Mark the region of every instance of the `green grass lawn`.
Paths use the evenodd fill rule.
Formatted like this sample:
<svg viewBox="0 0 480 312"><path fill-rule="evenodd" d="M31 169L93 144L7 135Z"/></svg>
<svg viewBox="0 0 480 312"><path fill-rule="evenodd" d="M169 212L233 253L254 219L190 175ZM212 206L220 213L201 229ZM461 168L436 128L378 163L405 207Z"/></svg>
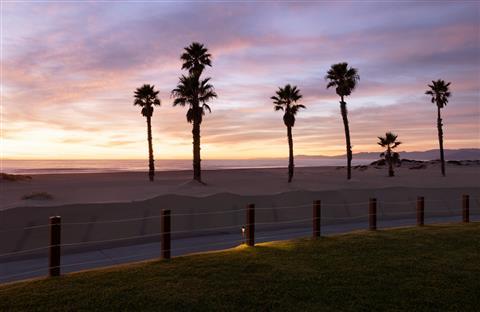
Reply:
<svg viewBox="0 0 480 312"><path fill-rule="evenodd" d="M405 228L373 232L358 232L315 240L305 239L261 244L253 248L241 247L219 252L179 257L169 261L153 261L66 275L59 278L35 280L0 286L0 311L22 310L26 311L39 310L43 311L92 310L138 311L143 310L168 311L172 310L189 311L236 310L259 311L285 310L294 311L371 311L375 310L442 311L480 311L480 222L465 225L439 225L420 228Z"/></svg>

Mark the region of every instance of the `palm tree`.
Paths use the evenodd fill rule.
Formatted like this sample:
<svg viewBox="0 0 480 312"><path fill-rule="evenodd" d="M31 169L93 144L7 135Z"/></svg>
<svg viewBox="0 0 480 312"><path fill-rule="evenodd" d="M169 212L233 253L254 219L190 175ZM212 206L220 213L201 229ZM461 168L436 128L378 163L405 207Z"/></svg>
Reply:
<svg viewBox="0 0 480 312"><path fill-rule="evenodd" d="M450 82L447 83L443 80L440 79L436 81L432 81L432 85L428 85L429 89L424 93L431 96L431 102L437 104L437 123L439 143L440 148L441 166L442 175L445 176L445 162L443 144L443 134L441 112L441 108L447 105L448 99L451 95L451 92L449 90Z"/></svg>
<svg viewBox="0 0 480 312"><path fill-rule="evenodd" d="M182 75L176 88L172 91L172 95L175 99L173 105L174 106L178 105L183 106L188 105L189 107L186 116L188 122L193 124L192 134L193 136L193 160L194 180L202 182L201 178L200 137L200 126L206 111L212 112L210 108L206 103L217 96L212 85L209 84L210 78L199 80L197 76L191 74L187 76Z"/></svg>
<svg viewBox="0 0 480 312"><path fill-rule="evenodd" d="M392 151L402 143L396 140L398 136L391 132L387 132L384 137L378 137L379 141L378 144L383 147L386 147L386 151L381 153L380 156L384 158L388 165L389 173L389 177L394 177L394 172L393 165L400 162L399 154Z"/></svg>
<svg viewBox="0 0 480 312"><path fill-rule="evenodd" d="M149 151L149 177L150 181L154 181L154 170L155 172L154 163L153 150L152 143L151 120L153 113L155 104L159 106L161 104L158 95L159 91L154 91L154 85L145 84L141 87L136 89L134 93L134 105L138 105L142 107L141 114L147 118L147 135Z"/></svg>
<svg viewBox="0 0 480 312"><path fill-rule="evenodd" d="M348 120L347 113L346 102L344 101L344 97L349 96L355 88L360 77L356 68L348 67L348 63L344 62L343 63L333 64L326 74L325 79L328 80L327 88L334 87L336 88L336 92L340 97L340 103L341 113L344 125L346 142L347 166L347 179L351 179L351 169L352 153Z"/></svg>
<svg viewBox="0 0 480 312"><path fill-rule="evenodd" d="M287 132L289 148L289 155L288 178L289 184L292 180L294 172L294 163L293 144L292 129L295 123L295 116L300 108L306 108L305 106L300 104L296 104L302 97L299 89L295 86L292 87L289 83L284 88L278 87L280 88L276 91L276 95L271 97L273 101L275 111L284 111L283 121L287 128Z"/></svg>
<svg viewBox="0 0 480 312"><path fill-rule="evenodd" d="M212 86L209 82L210 78L202 79L200 77L206 65L211 67L211 56L208 52L208 50L204 45L194 41L190 46L184 48L185 52L180 57L183 62L182 69L188 70L189 76L182 75L176 88L172 91L172 95L175 99L173 105L178 105L182 106L189 105L189 109L187 112L187 121L193 124L192 134L193 136L193 163L194 179L202 183L201 176L200 137L200 126L206 109L211 112L210 108L206 103L217 96Z"/></svg>

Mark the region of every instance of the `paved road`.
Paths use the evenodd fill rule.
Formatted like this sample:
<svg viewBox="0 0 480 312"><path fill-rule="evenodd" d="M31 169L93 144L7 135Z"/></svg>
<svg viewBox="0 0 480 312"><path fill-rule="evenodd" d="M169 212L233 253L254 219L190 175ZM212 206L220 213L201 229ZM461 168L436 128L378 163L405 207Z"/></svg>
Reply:
<svg viewBox="0 0 480 312"><path fill-rule="evenodd" d="M62 254L62 273L73 272L88 269L114 265L156 258L160 257L160 242L155 242L112 248L104 248L92 251ZM239 234L210 235L172 240L172 256L177 256L200 252L218 250L234 247L242 243L241 233L239 228ZM48 274L48 259L44 257L38 257L34 258L0 263L0 283L45 276ZM311 227L291 227L286 229L263 231L256 232L256 242L262 242L311 236L312 231ZM368 228L367 222L353 222L334 225L322 225L322 235L330 235ZM415 219L404 219L379 221L378 226L380 228L415 225ZM436 223L459 222L461 217L434 217L426 218L425 223ZM474 215L470 217L472 221L480 221L480 215Z"/></svg>

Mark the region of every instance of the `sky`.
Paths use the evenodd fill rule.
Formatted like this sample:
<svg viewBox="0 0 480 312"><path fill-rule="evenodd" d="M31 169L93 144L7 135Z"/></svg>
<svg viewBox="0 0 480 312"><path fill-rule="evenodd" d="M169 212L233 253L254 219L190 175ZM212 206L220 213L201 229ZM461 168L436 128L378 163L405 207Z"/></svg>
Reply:
<svg viewBox="0 0 480 312"><path fill-rule="evenodd" d="M145 83L152 84L160 91L161 107L155 107L152 122L154 152L157 159L190 159L192 152L191 126L186 120L186 107L172 107L171 91L182 74L180 56L184 47L195 41L205 44L212 55L212 65L203 74L210 78L219 97L210 103L213 112L205 117L202 124L202 158L221 159L284 157L288 156L287 131L280 112L275 112L270 98L278 88L288 83L298 86L303 96L301 103L308 107L298 113L293 132L295 155L337 155L345 153L345 139L338 98L333 89L326 90L325 73L333 63L346 62L358 69L360 76L358 87L347 100L353 152L381 152L377 137L392 130L403 143L399 150L415 151L437 148L436 107L424 93L429 82L440 78L451 82L452 97L443 112L446 149L480 147L480 5L475 1L319 1L188 1L1 1L1 155L3 159L118 159L145 158L148 152L146 121L133 101L133 91Z"/></svg>

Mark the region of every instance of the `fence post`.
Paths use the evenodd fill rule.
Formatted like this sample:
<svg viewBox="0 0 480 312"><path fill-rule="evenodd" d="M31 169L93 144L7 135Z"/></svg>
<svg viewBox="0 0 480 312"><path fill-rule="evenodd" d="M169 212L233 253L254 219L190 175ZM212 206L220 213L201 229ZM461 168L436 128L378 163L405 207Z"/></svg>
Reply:
<svg viewBox="0 0 480 312"><path fill-rule="evenodd" d="M376 230L377 228L377 202L376 198L370 198L369 203L369 230Z"/></svg>
<svg viewBox="0 0 480 312"><path fill-rule="evenodd" d="M255 228L255 205L253 204L249 204L248 206L247 204L246 223L246 242L248 246L254 246L255 242L254 236Z"/></svg>
<svg viewBox="0 0 480 312"><path fill-rule="evenodd" d="M164 259L170 259L171 257L171 212L172 211L163 209L161 215L161 258Z"/></svg>
<svg viewBox="0 0 480 312"><path fill-rule="evenodd" d="M313 203L313 238L317 238L321 236L321 201L319 200L314 200Z"/></svg>
<svg viewBox="0 0 480 312"><path fill-rule="evenodd" d="M61 260L60 261L61 253L60 249L61 239L61 216L53 216L49 218L50 230L50 235L49 258L49 276L51 277L56 276L60 276L60 272L61 272L60 268Z"/></svg>
<svg viewBox="0 0 480 312"><path fill-rule="evenodd" d="M465 194L462 197L462 218L464 223L469 223L469 195Z"/></svg>
<svg viewBox="0 0 480 312"><path fill-rule="evenodd" d="M425 206L424 205L424 198L423 196L419 196L418 198L417 196L416 212L417 222L417 226L424 226L424 210Z"/></svg>

